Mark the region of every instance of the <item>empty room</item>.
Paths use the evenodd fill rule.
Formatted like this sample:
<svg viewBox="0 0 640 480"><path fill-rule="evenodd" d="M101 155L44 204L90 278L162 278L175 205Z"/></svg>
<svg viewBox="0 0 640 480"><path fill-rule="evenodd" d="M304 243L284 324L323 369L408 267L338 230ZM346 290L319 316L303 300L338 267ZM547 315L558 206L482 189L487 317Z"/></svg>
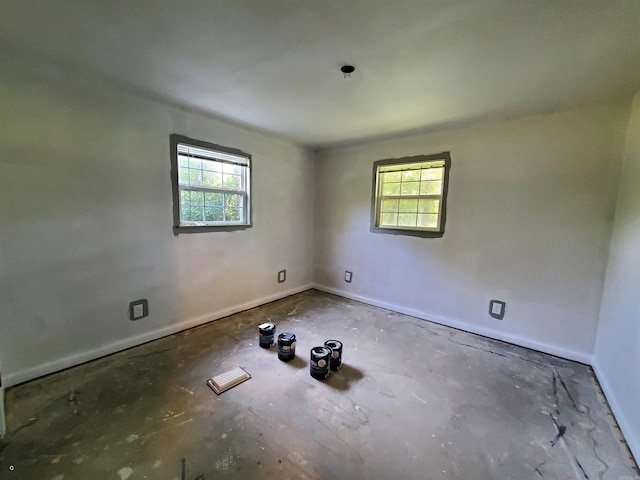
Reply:
<svg viewBox="0 0 640 480"><path fill-rule="evenodd" d="M57 0L0 0L0 480L130 479L207 480L215 479L640 480L640 125L640 3L636 0Z"/></svg>

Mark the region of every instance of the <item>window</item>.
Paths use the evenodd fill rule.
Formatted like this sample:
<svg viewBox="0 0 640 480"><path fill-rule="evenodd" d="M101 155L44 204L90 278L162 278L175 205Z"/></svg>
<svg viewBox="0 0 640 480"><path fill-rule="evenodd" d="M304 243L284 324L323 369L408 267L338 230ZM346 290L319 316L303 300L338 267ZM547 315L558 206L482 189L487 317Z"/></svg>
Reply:
<svg viewBox="0 0 640 480"><path fill-rule="evenodd" d="M446 200L450 162L449 151L434 155L410 157L397 159L381 160L374 163L374 180L372 200L372 231L428 237L439 237L443 235L446 216Z"/></svg>
<svg viewBox="0 0 640 480"><path fill-rule="evenodd" d="M174 200L174 233L179 233L237 229L250 227L250 182L251 156L241 151L224 147L174 134L170 136L173 192Z"/></svg>

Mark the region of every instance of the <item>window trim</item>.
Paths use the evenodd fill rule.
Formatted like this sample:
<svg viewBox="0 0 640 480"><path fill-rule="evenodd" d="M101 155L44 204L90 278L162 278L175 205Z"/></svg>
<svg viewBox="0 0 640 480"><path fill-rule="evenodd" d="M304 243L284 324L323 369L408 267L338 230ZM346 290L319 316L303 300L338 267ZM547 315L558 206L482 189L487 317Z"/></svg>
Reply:
<svg viewBox="0 0 640 480"><path fill-rule="evenodd" d="M253 200L251 191L252 181L252 156L238 149L231 148L208 142L191 138L180 134L170 134L170 143L171 177L172 186L173 204L173 229L174 235L186 233L198 233L242 230L253 227ZM216 225L181 225L180 200L180 187L178 179L178 154L177 150L178 144L185 144L247 158L247 181L248 187L246 193L248 199L247 206L247 223L232 223Z"/></svg>
<svg viewBox="0 0 640 480"><path fill-rule="evenodd" d="M447 204L448 187L451 164L451 159L449 150L441 153L425 155L378 160L373 163L372 194L371 201L370 231L373 233L383 233L397 235L415 236L425 238L439 238L443 236L445 231ZM432 162L433 161L444 161L444 174L442 190L442 194L436 197L441 198L440 207L440 226L439 230L425 230L409 227L381 227L377 226L378 199L378 171L379 167L401 164ZM419 196L423 198L426 196Z"/></svg>

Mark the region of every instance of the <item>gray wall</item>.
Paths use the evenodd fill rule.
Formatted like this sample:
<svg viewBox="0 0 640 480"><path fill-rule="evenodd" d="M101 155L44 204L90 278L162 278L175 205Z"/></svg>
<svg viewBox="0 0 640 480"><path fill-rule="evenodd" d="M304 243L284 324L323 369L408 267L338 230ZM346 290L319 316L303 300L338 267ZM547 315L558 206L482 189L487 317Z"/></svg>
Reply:
<svg viewBox="0 0 640 480"><path fill-rule="evenodd" d="M99 79L77 78L53 68L30 67L4 58L0 82L0 306L0 356L4 385L19 382L310 287L312 276L313 154L275 137L244 128L137 95ZM172 230L172 195L170 179L169 135L174 132L246 151L253 155L253 227L247 230L174 236ZM128 302L140 298L149 298L150 317L135 322L128 321ZM277 270L287 268L287 283L277 284Z"/></svg>
<svg viewBox="0 0 640 480"><path fill-rule="evenodd" d="M629 98L617 102L594 105L569 112L539 116L500 124L399 138L320 152L318 163L315 232L316 241L314 281L323 289L418 316L588 363L593 352L625 134L629 116ZM380 159L435 153L450 150L452 159L449 187L446 233L442 239L428 239L369 232L373 162ZM488 315L489 299L507 301L505 319L499 322ZM344 269L354 271L352 284L343 282Z"/></svg>
<svg viewBox="0 0 640 480"><path fill-rule="evenodd" d="M636 456L640 460L640 356L640 91L634 98L631 120L629 124L620 189L611 246L593 365L628 443Z"/></svg>

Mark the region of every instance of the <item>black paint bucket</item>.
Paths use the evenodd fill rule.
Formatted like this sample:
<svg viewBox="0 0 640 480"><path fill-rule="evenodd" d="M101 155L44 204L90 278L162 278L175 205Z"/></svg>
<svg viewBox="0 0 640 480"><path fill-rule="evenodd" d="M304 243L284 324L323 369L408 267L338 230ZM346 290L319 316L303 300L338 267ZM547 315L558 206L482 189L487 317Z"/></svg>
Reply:
<svg viewBox="0 0 640 480"><path fill-rule="evenodd" d="M342 364L342 357L343 345L341 341L335 340L328 340L323 344L327 347L332 351L331 355L330 366L331 371L337 371L341 368Z"/></svg>
<svg viewBox="0 0 640 480"><path fill-rule="evenodd" d="M315 378L322 380L327 378L330 372L329 368L329 364L332 352L330 348L323 346L319 346L311 349L310 354L310 375Z"/></svg>
<svg viewBox="0 0 640 480"><path fill-rule="evenodd" d="M260 347L265 348L269 348L275 343L274 340L276 325L272 322L266 322L259 325L259 343Z"/></svg>
<svg viewBox="0 0 640 480"><path fill-rule="evenodd" d="M278 336L278 358L281 360L286 362L292 360L295 356L296 337L294 333L288 332L284 332Z"/></svg>

